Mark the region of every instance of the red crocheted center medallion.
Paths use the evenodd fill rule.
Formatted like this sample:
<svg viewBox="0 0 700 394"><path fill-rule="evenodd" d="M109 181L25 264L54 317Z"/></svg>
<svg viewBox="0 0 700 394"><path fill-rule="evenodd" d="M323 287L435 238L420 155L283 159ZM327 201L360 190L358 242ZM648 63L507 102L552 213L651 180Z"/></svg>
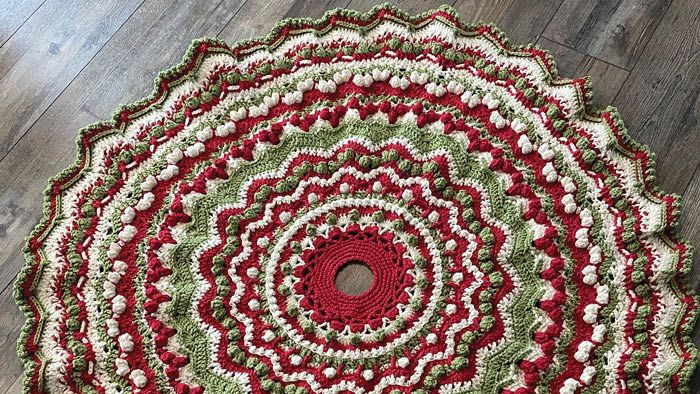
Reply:
<svg viewBox="0 0 700 394"><path fill-rule="evenodd" d="M412 286L413 282L405 270L413 265L402 256L405 248L392 242L394 235L390 233L378 234L378 227L369 227L362 232L357 225L345 232L337 228L332 229L328 238L317 237L314 250L309 250L305 257L306 265L300 268L302 280L296 286L297 291L305 295L305 299L301 306L315 310L312 318L329 321L333 329L341 329L346 325L350 325L352 331L359 331L365 323L376 329L383 317L394 318L397 313L395 307L398 302L406 302L408 298L404 291L407 286ZM358 295L351 295L341 292L335 285L335 276L342 267L353 261L363 262L372 271L374 278L369 289Z"/></svg>

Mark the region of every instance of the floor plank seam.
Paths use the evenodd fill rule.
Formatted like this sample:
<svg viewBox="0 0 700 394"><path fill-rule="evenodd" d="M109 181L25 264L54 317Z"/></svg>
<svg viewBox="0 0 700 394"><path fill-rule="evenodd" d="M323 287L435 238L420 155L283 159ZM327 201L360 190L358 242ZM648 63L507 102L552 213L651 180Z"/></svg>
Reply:
<svg viewBox="0 0 700 394"><path fill-rule="evenodd" d="M29 19L31 19L34 14L45 4L47 0L44 0L40 5L36 7L28 17L13 31L1 45L0 43L0 49L2 49L6 43L10 41L10 40L25 24Z"/></svg>
<svg viewBox="0 0 700 394"><path fill-rule="evenodd" d="M657 29L662 23L668 13L669 9L674 5L674 0L671 0L656 24L653 28L653 31L650 33L649 38L644 44L640 52L640 56L637 57L629 71L633 70L643 56L644 52L649 44L652 38L655 37ZM624 82L623 85L624 87Z"/></svg>
<svg viewBox="0 0 700 394"><path fill-rule="evenodd" d="M552 14L548 22L544 25L542 29L538 35L536 40L535 41L536 45L538 43L540 39L544 36L544 33L549 25L551 24L559 10L560 10L565 0L559 0L559 4L556 9ZM509 10L514 6L515 2L514 3L513 1L506 12L506 14L511 11ZM499 20L499 24L500 22L502 20Z"/></svg>
<svg viewBox="0 0 700 394"><path fill-rule="evenodd" d="M224 23L222 27L217 33L217 34L214 36L218 38L225 29L231 22L239 14L241 10L248 2L248 0L245 0L237 9L235 13L228 19L226 23Z"/></svg>
<svg viewBox="0 0 700 394"><path fill-rule="evenodd" d="M51 102L51 103L46 106L42 112L26 129L22 134L12 145L2 157L0 157L0 164L4 160L37 123L46 113L71 85L92 62L111 41L116 34L124 25L136 12L144 4L145 0L142 0L139 4L117 29L113 33L75 75L61 90Z"/></svg>
<svg viewBox="0 0 700 394"><path fill-rule="evenodd" d="M629 73L632 71L632 68L630 69L623 68L591 54L581 51L565 43L560 42L556 40L543 35L537 40L537 44L539 45L541 39L543 38L549 41L553 42L566 48L579 54L583 55L612 67L625 71Z"/></svg>

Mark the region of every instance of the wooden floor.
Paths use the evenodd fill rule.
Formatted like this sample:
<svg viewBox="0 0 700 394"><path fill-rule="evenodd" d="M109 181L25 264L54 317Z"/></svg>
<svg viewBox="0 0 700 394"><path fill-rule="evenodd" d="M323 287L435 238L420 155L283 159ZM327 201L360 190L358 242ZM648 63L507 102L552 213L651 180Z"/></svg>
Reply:
<svg viewBox="0 0 700 394"><path fill-rule="evenodd" d="M198 0L0 0L0 91L0 369L0 393L20 393L22 369L14 348L23 319L12 298L12 284L23 262L22 241L42 215L42 194L48 179L72 162L75 154L74 138L81 127L108 117L119 104L135 101L150 92L156 72L178 62L193 37L214 36L230 42L266 33L279 20L286 17L319 17L329 8L344 7L368 11L376 2L357 0ZM553 52L562 76L592 75L597 106L617 105L634 138L649 145L657 155L657 174L663 189L684 196L684 207L681 232L696 245L700 245L700 125L700 5L694 0L463 0L447 2L457 8L465 21L481 20L498 24L515 43L533 42ZM442 2L416 0L395 2L407 11L418 12L438 6ZM691 392L700 392L700 379L696 374ZM696 268L692 283L698 288L700 270Z"/></svg>

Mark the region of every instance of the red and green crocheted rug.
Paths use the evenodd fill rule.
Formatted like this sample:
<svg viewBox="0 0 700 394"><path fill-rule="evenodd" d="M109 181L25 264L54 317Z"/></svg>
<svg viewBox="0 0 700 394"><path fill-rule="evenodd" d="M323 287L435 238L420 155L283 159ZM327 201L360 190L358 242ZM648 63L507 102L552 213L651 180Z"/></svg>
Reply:
<svg viewBox="0 0 700 394"><path fill-rule="evenodd" d="M52 180L46 195L45 216L26 243L26 264L16 285L16 299L28 318L18 346L26 367L25 392L75 393L503 393L685 393L699 354L689 336L697 315L697 297L685 280L691 265L690 247L674 235L679 199L656 188L652 153L630 139L614 107L599 111L591 108L589 79L559 79L551 55L535 46L515 47L492 25L463 24L449 7L412 17L388 5L365 14L339 9L318 20L284 20L267 36L230 45L214 39L195 40L180 65L161 73L150 97L118 109L112 120L81 130L77 162ZM349 295L335 286L337 273L349 264L365 266L373 278L366 291Z"/></svg>

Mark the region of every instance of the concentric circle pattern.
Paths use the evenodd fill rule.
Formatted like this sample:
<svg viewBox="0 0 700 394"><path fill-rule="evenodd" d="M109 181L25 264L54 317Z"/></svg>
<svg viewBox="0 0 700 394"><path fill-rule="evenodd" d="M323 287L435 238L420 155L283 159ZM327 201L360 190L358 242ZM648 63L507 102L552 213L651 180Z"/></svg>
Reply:
<svg viewBox="0 0 700 394"><path fill-rule="evenodd" d="M53 180L47 194L45 217L26 243L27 265L18 278L16 297L28 319L18 348L26 366L25 392L80 393L472 393L685 392L699 353L688 337L696 318L697 299L684 280L691 263L689 246L674 236L678 199L656 189L651 153L629 138L613 107L601 112L590 108L588 80L559 80L549 54L535 47L512 47L494 26L462 24L450 7L411 17L387 5L365 14L336 10L320 20L288 20L266 37L231 46L212 39L195 41L180 65L161 74L151 97L118 110L113 120L82 130L77 163ZM366 265L374 277L368 289L353 296L340 291L333 282L342 266L359 262Z"/></svg>

